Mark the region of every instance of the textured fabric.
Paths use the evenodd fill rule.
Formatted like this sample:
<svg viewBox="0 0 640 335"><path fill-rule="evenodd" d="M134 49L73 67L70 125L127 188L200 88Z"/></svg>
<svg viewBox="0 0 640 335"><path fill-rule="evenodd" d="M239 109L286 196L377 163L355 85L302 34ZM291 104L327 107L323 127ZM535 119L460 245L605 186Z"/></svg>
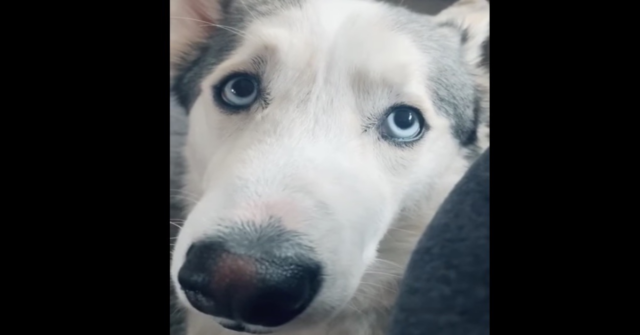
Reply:
<svg viewBox="0 0 640 335"><path fill-rule="evenodd" d="M489 335L490 275L489 243L490 239L490 220L489 149L474 164L444 202L420 241L410 261L392 319L390 335Z"/></svg>
<svg viewBox="0 0 640 335"><path fill-rule="evenodd" d="M184 163L181 156L181 153L187 126L187 119L185 111L171 101L170 119L170 219L179 224L184 217L181 206L180 201L188 196L179 190L181 186L181 178L184 171ZM384 0L388 2L398 4L416 11L428 14L434 15L454 2L456 0ZM179 310L176 306L175 296L172 289L170 289L170 335L181 335L184 333L182 316ZM177 227L170 225L170 249L171 249L178 231ZM408 333L400 332L396 334L408 334L435 335L418 329L413 333ZM485 57L488 65L489 44L485 44ZM403 316L401 312L397 317L407 319L407 315ZM422 310L418 309L415 313L420 314ZM473 335L477 333L464 334L467 335ZM456 333L446 333L449 334L458 334Z"/></svg>

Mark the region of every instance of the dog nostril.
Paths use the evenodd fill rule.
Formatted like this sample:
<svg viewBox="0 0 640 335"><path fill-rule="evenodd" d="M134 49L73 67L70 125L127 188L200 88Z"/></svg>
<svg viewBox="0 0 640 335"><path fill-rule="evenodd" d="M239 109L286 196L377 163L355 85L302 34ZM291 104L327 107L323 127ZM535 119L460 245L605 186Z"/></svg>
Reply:
<svg viewBox="0 0 640 335"><path fill-rule="evenodd" d="M270 278L261 283L259 289L254 291L254 295L250 299L239 306L236 312L241 319L247 323L271 327L276 327L286 323L294 318L307 308L315 296L320 285L320 277L319 268L312 266L299 266L292 275L285 270L282 274L277 268L269 274Z"/></svg>
<svg viewBox="0 0 640 335"><path fill-rule="evenodd" d="M192 246L184 263L178 274L178 281L191 305L203 313L260 326L273 327L280 326L290 321L305 310L315 297L321 285L321 266L316 262L303 256L291 257L276 256L274 252L255 253L251 255L233 253L221 242L202 242Z"/></svg>
<svg viewBox="0 0 640 335"><path fill-rule="evenodd" d="M204 313L211 314L214 310L214 301L210 287L209 270L210 268L208 250L204 250L196 244L192 244L188 249L185 261L178 273L177 281L185 295L193 307Z"/></svg>
<svg viewBox="0 0 640 335"><path fill-rule="evenodd" d="M178 274L178 282L184 291L193 291L197 292L206 291L206 281L202 275L189 269L185 267L182 267Z"/></svg>

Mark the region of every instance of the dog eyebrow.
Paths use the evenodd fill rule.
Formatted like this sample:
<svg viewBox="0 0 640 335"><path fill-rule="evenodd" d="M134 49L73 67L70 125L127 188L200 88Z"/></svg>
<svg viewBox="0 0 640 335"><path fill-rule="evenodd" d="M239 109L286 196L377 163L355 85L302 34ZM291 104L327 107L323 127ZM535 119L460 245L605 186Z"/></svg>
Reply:
<svg viewBox="0 0 640 335"><path fill-rule="evenodd" d="M254 71L260 73L264 71L264 68L266 64L266 60L263 56L259 55L252 58L251 57L250 64Z"/></svg>
<svg viewBox="0 0 640 335"><path fill-rule="evenodd" d="M267 59L262 55L257 55L252 58L249 62L251 69L254 74L258 76L262 79L265 75ZM269 105L271 100L270 93L266 87L261 86L262 94L260 101L262 109L266 109ZM261 85L264 85L264 81L261 79Z"/></svg>

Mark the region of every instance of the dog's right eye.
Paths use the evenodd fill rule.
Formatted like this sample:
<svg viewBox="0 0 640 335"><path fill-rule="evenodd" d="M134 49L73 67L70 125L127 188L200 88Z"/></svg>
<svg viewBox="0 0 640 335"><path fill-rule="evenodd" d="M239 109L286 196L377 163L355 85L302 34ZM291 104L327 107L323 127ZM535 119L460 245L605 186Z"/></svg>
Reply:
<svg viewBox="0 0 640 335"><path fill-rule="evenodd" d="M236 74L228 77L218 85L216 85L216 92L217 100L226 107L233 109L244 109L249 107L258 99L259 87L258 82L255 77L247 74Z"/></svg>
<svg viewBox="0 0 640 335"><path fill-rule="evenodd" d="M381 130L384 137L398 143L409 143L418 140L425 131L425 122L420 112L416 109L409 106L400 105L392 108L383 121Z"/></svg>

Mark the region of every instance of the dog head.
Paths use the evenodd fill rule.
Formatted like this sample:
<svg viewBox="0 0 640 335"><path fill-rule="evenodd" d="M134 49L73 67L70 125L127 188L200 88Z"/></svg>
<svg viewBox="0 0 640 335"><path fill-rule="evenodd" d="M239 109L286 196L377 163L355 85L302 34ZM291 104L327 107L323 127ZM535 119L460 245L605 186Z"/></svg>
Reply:
<svg viewBox="0 0 640 335"><path fill-rule="evenodd" d="M381 3L363 0L172 0L171 77L176 97L189 112L189 130L185 153L188 165L187 190L194 201L175 246L171 272L179 297L185 305L210 316L228 328L250 331L275 331L298 328L326 320L348 307L364 284L363 280L379 262L395 262L392 255L409 258L411 245L389 242L389 231L413 220L424 227L429 219L425 209L439 202L438 187L446 179L450 185L461 175L460 168L488 142L488 76L481 67L482 46L488 35L489 5L484 1L462 1L433 18Z"/></svg>

